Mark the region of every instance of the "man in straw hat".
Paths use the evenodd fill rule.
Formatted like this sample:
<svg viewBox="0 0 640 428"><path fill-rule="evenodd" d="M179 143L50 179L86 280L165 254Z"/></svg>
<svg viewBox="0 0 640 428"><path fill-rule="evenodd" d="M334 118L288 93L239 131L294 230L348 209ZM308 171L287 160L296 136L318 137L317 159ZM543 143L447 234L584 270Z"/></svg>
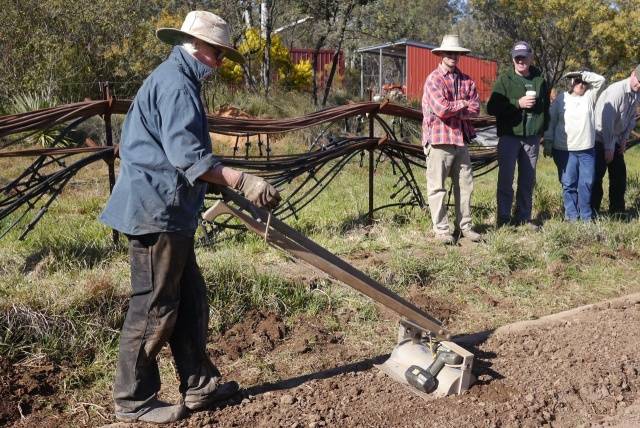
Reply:
<svg viewBox="0 0 640 428"><path fill-rule="evenodd" d="M496 117L498 140L497 222L498 227L510 224L524 225L535 231L539 227L531 221L533 196L536 178L536 168L539 151L540 142L549 122L549 91L547 83L539 69L533 66L533 51L526 41L517 41L511 51L513 67L498 76L487 106L488 113ZM516 163L518 167L518 179L514 218L511 217L514 192L513 185Z"/></svg>
<svg viewBox="0 0 640 428"><path fill-rule="evenodd" d="M114 392L116 417L120 420L165 423L175 421L185 416L187 412L206 408L238 392L236 382L221 384L219 372L207 356L205 349L209 314L206 287L194 255L194 235L198 222L197 216L203 202L208 183L232 187L240 191L255 204L268 208L275 208L280 198L277 190L263 179L223 166L213 154L204 107L200 99L201 82L226 58L243 63L243 57L231 46L228 25L223 19L209 12L195 11L188 14L180 30L167 28L158 29L156 34L159 39L174 46L170 56L150 74L137 93L124 123L120 147L120 173L109 201L100 218L104 223L128 236L132 293L121 336ZM179 377L183 402L174 406L157 400L160 378L156 358L163 345L169 342Z"/></svg>
<svg viewBox="0 0 640 428"><path fill-rule="evenodd" d="M461 236L476 242L481 240L481 235L472 230L471 205L471 198L473 187L473 179L471 162L467 145L475 133L469 119L478 115L480 108L479 98L474 81L456 67L460 56L469 53L468 49L461 47L458 35L445 35L440 47L431 51L441 57L441 62L425 81L422 101L423 117L423 132L422 141L427 159L427 184L428 202L436 239L445 244L455 244L455 239L450 230L447 215L447 206L445 182L448 176L452 179L455 198L456 220L455 227Z"/></svg>
<svg viewBox="0 0 640 428"><path fill-rule="evenodd" d="M637 123L637 111L640 104L640 65L638 65L627 78L610 85L599 97L596 104L595 120L596 134L596 170L592 193L591 205L595 213L599 212L603 196L603 179L608 170L609 184L609 213L617 215L625 214L625 197L627 177L624 155L626 148L626 142Z"/></svg>

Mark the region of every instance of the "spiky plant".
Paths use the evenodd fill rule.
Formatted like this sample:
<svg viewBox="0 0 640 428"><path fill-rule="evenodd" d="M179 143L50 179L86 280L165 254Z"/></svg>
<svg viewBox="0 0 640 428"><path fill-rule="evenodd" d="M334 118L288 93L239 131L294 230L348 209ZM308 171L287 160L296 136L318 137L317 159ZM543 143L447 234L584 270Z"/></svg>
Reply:
<svg viewBox="0 0 640 428"><path fill-rule="evenodd" d="M69 147L77 145L78 139L78 135L72 130L61 135L65 129L66 125L56 125L48 128L43 129L25 136L24 141L26 144L37 145L44 147ZM19 114L54 107L59 104L59 100L44 93L40 92L27 92L12 96L8 106L8 110L10 114Z"/></svg>

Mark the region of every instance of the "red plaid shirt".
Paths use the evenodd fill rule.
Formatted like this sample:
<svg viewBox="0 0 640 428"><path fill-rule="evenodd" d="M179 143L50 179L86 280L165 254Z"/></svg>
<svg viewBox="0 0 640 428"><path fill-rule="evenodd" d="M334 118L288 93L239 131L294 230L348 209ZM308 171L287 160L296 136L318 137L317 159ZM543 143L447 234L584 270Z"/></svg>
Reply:
<svg viewBox="0 0 640 428"><path fill-rule="evenodd" d="M429 145L450 144L464 147L464 133L470 137L474 136L475 132L468 119L479 115L480 105L479 98L474 81L469 77L456 68L453 72L446 71L441 64L426 78L423 92L422 105L423 114L422 137L423 146ZM457 84L457 97L456 94L456 82ZM469 103L465 107L465 101Z"/></svg>

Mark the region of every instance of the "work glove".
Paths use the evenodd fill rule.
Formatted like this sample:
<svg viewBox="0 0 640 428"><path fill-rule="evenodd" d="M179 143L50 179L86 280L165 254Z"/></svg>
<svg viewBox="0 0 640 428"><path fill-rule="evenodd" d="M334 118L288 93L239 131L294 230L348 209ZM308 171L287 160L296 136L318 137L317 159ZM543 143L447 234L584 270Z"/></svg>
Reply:
<svg viewBox="0 0 640 428"><path fill-rule="evenodd" d="M547 157L551 157L553 153L553 142L550 140L545 140L543 143L543 153L545 158Z"/></svg>
<svg viewBox="0 0 640 428"><path fill-rule="evenodd" d="M235 189L241 191L249 201L259 207L268 209L270 210L276 208L281 200L281 196L275 187L262 178L243 172L236 184Z"/></svg>

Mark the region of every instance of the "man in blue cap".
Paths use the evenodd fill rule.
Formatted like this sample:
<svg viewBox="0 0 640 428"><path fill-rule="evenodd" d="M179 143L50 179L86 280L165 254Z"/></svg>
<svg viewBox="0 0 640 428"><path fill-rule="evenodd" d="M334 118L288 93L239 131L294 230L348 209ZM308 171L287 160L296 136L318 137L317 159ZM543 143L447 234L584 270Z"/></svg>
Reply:
<svg viewBox="0 0 640 428"><path fill-rule="evenodd" d="M511 53L513 68L500 75L494 84L493 91L487 105L488 114L496 116L497 132L499 139L498 148L497 227L507 224L524 224L535 230L539 229L531 220L533 196L536 178L536 168L540 142L549 122L549 91L547 83L538 68L533 66L533 51L526 41L519 41L514 44ZM513 185L516 163L518 167L518 179L514 218L511 215L514 192Z"/></svg>

